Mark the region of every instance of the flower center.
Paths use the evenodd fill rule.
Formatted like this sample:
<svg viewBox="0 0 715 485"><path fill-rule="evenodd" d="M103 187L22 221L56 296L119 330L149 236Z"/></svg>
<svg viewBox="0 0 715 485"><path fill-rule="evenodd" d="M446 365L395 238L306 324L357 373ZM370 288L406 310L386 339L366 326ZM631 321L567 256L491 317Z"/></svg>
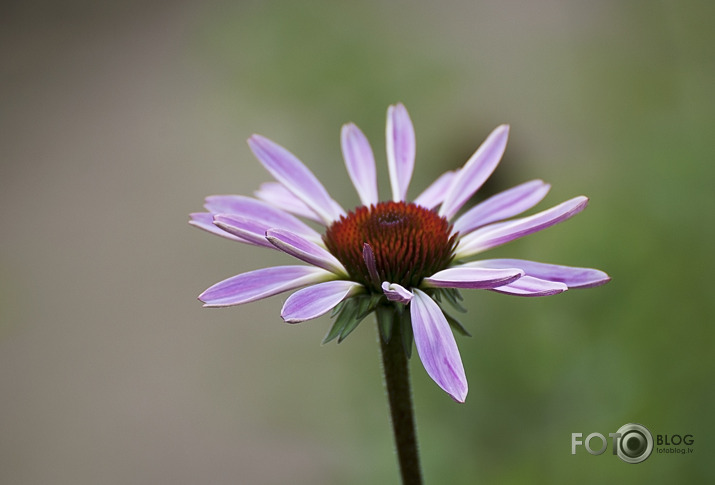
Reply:
<svg viewBox="0 0 715 485"><path fill-rule="evenodd" d="M411 203L397 202L381 202L376 205L359 207L333 223L327 230L323 238L328 250L344 265L352 279L363 284L372 291L382 293L380 286L383 281L399 284L407 288L419 286L421 280L448 266L453 256L457 237L448 221L435 212Z"/></svg>

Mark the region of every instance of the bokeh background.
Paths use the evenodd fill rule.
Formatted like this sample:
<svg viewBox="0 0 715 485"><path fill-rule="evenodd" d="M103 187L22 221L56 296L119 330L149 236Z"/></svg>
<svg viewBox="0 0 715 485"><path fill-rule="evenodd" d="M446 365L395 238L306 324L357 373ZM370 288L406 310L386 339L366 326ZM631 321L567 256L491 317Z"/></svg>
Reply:
<svg viewBox="0 0 715 485"><path fill-rule="evenodd" d="M715 72L714 2L701 1L363 1L49 1L3 2L0 14L0 484L323 484L394 483L398 480L373 324L366 321L342 344L319 345L330 324L328 317L290 327L279 319L282 296L228 310L203 310L195 296L214 282L240 272L288 261L276 253L238 245L187 226L187 213L200 210L205 194L250 193L269 178L244 143L254 131L278 141L302 158L346 208L358 203L340 156L339 131L342 122L355 121L372 141L385 190L384 121L388 104L404 101L415 124L418 142L417 169L409 193L414 196L443 171L460 166L496 124L512 124L506 157L479 197L533 178L543 178L554 187L539 210L581 193L591 197L589 209L572 220L490 254L605 269L614 279L608 286L541 299L519 299L487 292L465 292L471 338L458 338L471 389L466 405L455 404L428 379L417 358L411 364L426 483L689 483L714 482L713 295ZM571 433L614 432L629 421L645 424L655 434L694 434L694 454L653 456L638 466L609 455L571 454Z"/></svg>

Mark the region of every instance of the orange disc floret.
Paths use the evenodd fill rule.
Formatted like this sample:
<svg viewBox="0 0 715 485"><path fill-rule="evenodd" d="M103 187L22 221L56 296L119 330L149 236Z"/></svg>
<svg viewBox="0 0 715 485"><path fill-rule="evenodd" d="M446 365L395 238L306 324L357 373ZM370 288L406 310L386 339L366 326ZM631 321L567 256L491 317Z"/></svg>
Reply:
<svg viewBox="0 0 715 485"><path fill-rule="evenodd" d="M448 266L453 257L457 237L448 221L433 211L411 203L399 202L381 202L369 207L361 206L334 222L327 230L323 238L328 249L346 268L351 278L363 284L372 291L381 292L379 285L384 281L399 284L407 288L419 286L421 280ZM365 261L363 250L365 244L369 245L374 255L377 278L373 277Z"/></svg>

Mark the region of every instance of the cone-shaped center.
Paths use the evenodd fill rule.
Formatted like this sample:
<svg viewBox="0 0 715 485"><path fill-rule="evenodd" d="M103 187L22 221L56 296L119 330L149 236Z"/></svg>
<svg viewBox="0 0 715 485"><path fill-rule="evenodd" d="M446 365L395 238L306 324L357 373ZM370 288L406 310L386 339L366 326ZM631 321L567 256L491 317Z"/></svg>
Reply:
<svg viewBox="0 0 715 485"><path fill-rule="evenodd" d="M369 207L361 206L333 223L327 230L323 238L328 250L340 260L347 270L351 278L373 291L381 293L380 285L384 281L399 284L407 288L418 286L423 278L430 276L436 272L447 267L453 256L457 235L452 233L452 227L447 220L433 211L410 203L398 202L382 202ZM374 267L371 261L374 254Z"/></svg>

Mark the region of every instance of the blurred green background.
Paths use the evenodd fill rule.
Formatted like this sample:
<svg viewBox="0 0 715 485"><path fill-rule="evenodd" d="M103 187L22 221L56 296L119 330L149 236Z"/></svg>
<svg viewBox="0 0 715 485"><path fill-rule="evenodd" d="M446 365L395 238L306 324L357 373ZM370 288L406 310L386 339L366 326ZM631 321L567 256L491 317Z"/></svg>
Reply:
<svg viewBox="0 0 715 485"><path fill-rule="evenodd" d="M444 170L460 166L495 125L509 122L512 130L506 156L483 194L541 177L554 187L540 210L582 193L592 198L589 208L571 221L488 254L599 268L614 277L608 286L541 299L520 299L487 292L465 292L471 338L458 338L471 390L465 405L455 404L432 383L416 358L411 362L424 472L427 484L522 483L705 483L714 481L713 296L715 69L713 23L715 3L702 1L443 1L292 2L288 1L58 2L3 2L0 13L0 482L5 484L277 484L397 483L374 326L366 322L343 344L319 345L331 322L327 317L292 327L278 317L283 296L229 310L203 310L195 296L214 282L243 271L289 261L277 253L241 246L188 227L186 214L200 209L204 195L220 193L249 194L270 177L249 152L244 139L258 131L298 154L346 208L358 203L340 156L339 131L342 122L355 121L372 141L385 191L384 122L387 105L400 101L408 107L417 131L417 168L409 193L414 196ZM694 434L693 455L654 455L634 466L609 455L571 454L571 432L608 434L629 422L643 423L655 434Z"/></svg>

